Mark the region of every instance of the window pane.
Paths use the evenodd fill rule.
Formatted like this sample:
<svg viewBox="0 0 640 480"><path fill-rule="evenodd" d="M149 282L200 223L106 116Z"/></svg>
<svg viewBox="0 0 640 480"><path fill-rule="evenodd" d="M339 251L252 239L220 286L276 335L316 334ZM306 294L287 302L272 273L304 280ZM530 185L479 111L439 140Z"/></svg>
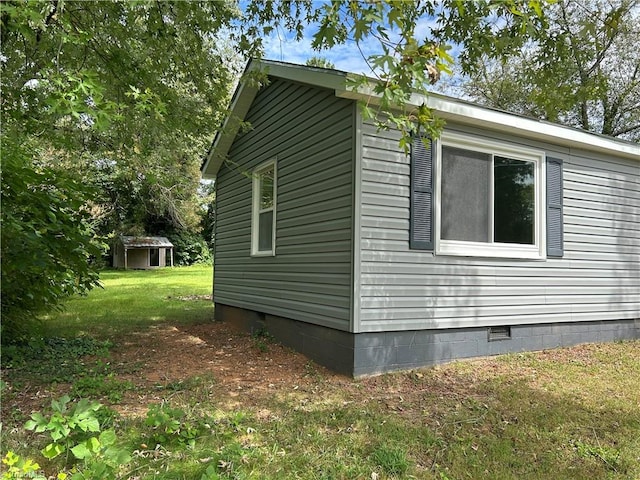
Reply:
<svg viewBox="0 0 640 480"><path fill-rule="evenodd" d="M502 243L534 244L534 163L495 156L494 164L494 241Z"/></svg>
<svg viewBox="0 0 640 480"><path fill-rule="evenodd" d="M272 167L260 173L260 209L265 209L273 207L274 194L274 171Z"/></svg>
<svg viewBox="0 0 640 480"><path fill-rule="evenodd" d="M489 242L489 190L491 160L488 154L457 148L442 146L442 182L441 239L481 242Z"/></svg>
<svg viewBox="0 0 640 480"><path fill-rule="evenodd" d="M273 214L273 210L265 212L259 214L259 220L258 251L272 251Z"/></svg>

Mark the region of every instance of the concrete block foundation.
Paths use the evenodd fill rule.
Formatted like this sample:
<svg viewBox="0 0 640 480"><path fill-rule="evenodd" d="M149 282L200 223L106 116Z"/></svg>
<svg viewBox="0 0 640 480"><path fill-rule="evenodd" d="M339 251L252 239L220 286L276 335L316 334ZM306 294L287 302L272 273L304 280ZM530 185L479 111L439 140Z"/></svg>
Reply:
<svg viewBox="0 0 640 480"><path fill-rule="evenodd" d="M583 343L588 343L640 339L640 319L586 322L557 323L534 325L513 325L509 327L510 337L492 341L487 327L421 330L394 332L352 333L306 323L290 319L217 303L215 307L215 320L228 322L247 332L266 331L279 342L300 352L316 362L337 372L356 377L429 366L460 359L571 346Z"/></svg>

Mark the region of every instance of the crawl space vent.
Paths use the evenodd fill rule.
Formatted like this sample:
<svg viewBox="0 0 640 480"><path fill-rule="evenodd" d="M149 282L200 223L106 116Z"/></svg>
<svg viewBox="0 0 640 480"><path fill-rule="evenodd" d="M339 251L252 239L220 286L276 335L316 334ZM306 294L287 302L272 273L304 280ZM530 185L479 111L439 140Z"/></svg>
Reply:
<svg viewBox="0 0 640 480"><path fill-rule="evenodd" d="M507 340L511 338L511 330L509 326L498 326L496 327L489 327L488 332L488 340L490 341Z"/></svg>

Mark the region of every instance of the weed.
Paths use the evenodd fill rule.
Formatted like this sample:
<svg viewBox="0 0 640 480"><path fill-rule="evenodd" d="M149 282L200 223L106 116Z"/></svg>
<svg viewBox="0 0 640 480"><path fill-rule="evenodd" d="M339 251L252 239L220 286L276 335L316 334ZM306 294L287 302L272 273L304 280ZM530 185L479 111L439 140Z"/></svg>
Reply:
<svg viewBox="0 0 640 480"><path fill-rule="evenodd" d="M128 390L132 390L134 386L132 382L119 380L115 377L113 373L106 375L89 376L81 378L73 383L72 392L75 396L82 397L106 397L111 403L116 403L122 400L122 394Z"/></svg>
<svg viewBox="0 0 640 480"><path fill-rule="evenodd" d="M200 479L201 480L219 480L223 478L218 474L216 466L213 465L209 465L203 473Z"/></svg>
<svg viewBox="0 0 640 480"><path fill-rule="evenodd" d="M616 449L599 445L597 447L581 441L574 441L573 446L579 457L586 458L594 458L604 463L608 470L615 471L615 472L619 471L621 466L620 459L620 451Z"/></svg>
<svg viewBox="0 0 640 480"><path fill-rule="evenodd" d="M159 385L156 387L165 389L173 392L186 391L193 391L208 384L211 385L216 383L215 379L212 375L205 373L206 374L189 377L183 380L179 380L168 383L164 385Z"/></svg>
<svg viewBox="0 0 640 480"><path fill-rule="evenodd" d="M230 416L229 416L227 420L230 426L236 431L240 431L243 423L248 419L248 415L243 412L235 412Z"/></svg>
<svg viewBox="0 0 640 480"><path fill-rule="evenodd" d="M5 465L2 477L3 480L19 480L27 478L38 480L46 480L46 476L42 472L39 464L28 458L23 458L11 451L9 451L1 461Z"/></svg>
<svg viewBox="0 0 640 480"><path fill-rule="evenodd" d="M129 462L131 458L127 451L116 446L117 437L113 430L102 431L97 414L102 408L102 404L86 399L82 399L75 404L70 404L69 396L64 396L51 402L52 414L48 419L40 411L32 414L31 419L25 425L26 430L33 430L37 433L47 432L52 441L41 452L45 458L51 460L65 453L65 468L69 467L69 453L73 454L75 460L84 463L81 467L75 466L71 467L72 478L102 478L107 479L116 478L116 472L125 464ZM67 478L67 473L61 472L57 478ZM18 462L14 461L14 465L18 466ZM38 469L37 463L34 468Z"/></svg>
<svg viewBox="0 0 640 480"><path fill-rule="evenodd" d="M68 462L68 455L73 445L79 445L86 440L92 437L92 434L100 431L100 424L94 413L102 406L98 403L83 399L73 406L69 407L70 397L66 395L57 400L52 400L51 405L53 412L52 416L48 419L39 411L31 415L31 419L25 425L26 430L33 430L38 433L48 432L53 442L47 445L42 453L46 458L51 459L66 452Z"/></svg>
<svg viewBox="0 0 640 480"><path fill-rule="evenodd" d="M384 472L390 475L403 475L409 469L409 462L407 458L406 453L402 448L385 445L381 445L374 450L371 457L374 462L383 469Z"/></svg>
<svg viewBox="0 0 640 480"><path fill-rule="evenodd" d="M322 375L318 369L316 363L310 360L306 364L305 362L304 369L305 375L306 377L310 377L318 381L322 381Z"/></svg>
<svg viewBox="0 0 640 480"><path fill-rule="evenodd" d="M275 339L265 328L260 328L252 333L252 338L256 347L259 351L264 353L269 351L269 344L273 343Z"/></svg>
<svg viewBox="0 0 640 480"><path fill-rule="evenodd" d="M145 421L145 425L152 428L152 433L148 441L153 444L165 446L173 444L195 446L195 441L203 428L203 422L193 422L186 418L186 414L183 410L176 408L172 408L166 405L152 405L147 414Z"/></svg>

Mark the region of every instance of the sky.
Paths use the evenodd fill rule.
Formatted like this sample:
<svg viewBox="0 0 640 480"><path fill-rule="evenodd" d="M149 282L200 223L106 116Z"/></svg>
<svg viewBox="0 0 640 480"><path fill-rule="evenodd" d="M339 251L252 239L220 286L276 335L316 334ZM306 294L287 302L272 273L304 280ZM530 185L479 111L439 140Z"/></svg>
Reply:
<svg viewBox="0 0 640 480"><path fill-rule="evenodd" d="M325 58L333 63L338 70L356 73L372 74L364 58L372 54L379 53L379 45L377 40L369 38L360 43L359 47L352 41L336 46L330 50L318 52L311 47L312 37L318 28L318 24L310 24L304 29L302 41L297 42L293 34L280 29L275 30L268 38L264 39L264 45L265 49L264 58L292 63L305 64L308 59L314 56ZM428 37L429 29L435 25L435 18L424 18L416 26L416 35L418 39Z"/></svg>
<svg viewBox="0 0 640 480"><path fill-rule="evenodd" d="M303 38L300 42L295 40L294 35L280 29L274 32L264 40L264 58L268 59L300 64L305 64L307 60L314 56L325 58L333 63L338 70L355 73L370 74L371 72L364 58L376 52L377 42L368 40L361 44L359 50L355 43L350 41L342 45L338 45L327 51L318 52L311 47L312 37L318 25L310 25L305 28Z"/></svg>
<svg viewBox="0 0 640 480"><path fill-rule="evenodd" d="M334 64L336 69L343 71L373 76L365 58L373 54L380 53L378 40L371 38L367 38L357 45L350 39L344 44L336 46L330 50L316 51L311 47L312 37L318 28L318 24L310 24L303 30L303 37L301 41L296 41L295 35L280 28L264 39L264 59L274 60L298 64L305 64L307 60L315 56L327 59ZM443 76L434 89L434 90L454 96L464 96L455 87L459 79L455 77ZM420 39L429 37L429 31L435 24L435 18L422 18L416 26L416 37ZM459 48L455 47L449 52L455 57Z"/></svg>

